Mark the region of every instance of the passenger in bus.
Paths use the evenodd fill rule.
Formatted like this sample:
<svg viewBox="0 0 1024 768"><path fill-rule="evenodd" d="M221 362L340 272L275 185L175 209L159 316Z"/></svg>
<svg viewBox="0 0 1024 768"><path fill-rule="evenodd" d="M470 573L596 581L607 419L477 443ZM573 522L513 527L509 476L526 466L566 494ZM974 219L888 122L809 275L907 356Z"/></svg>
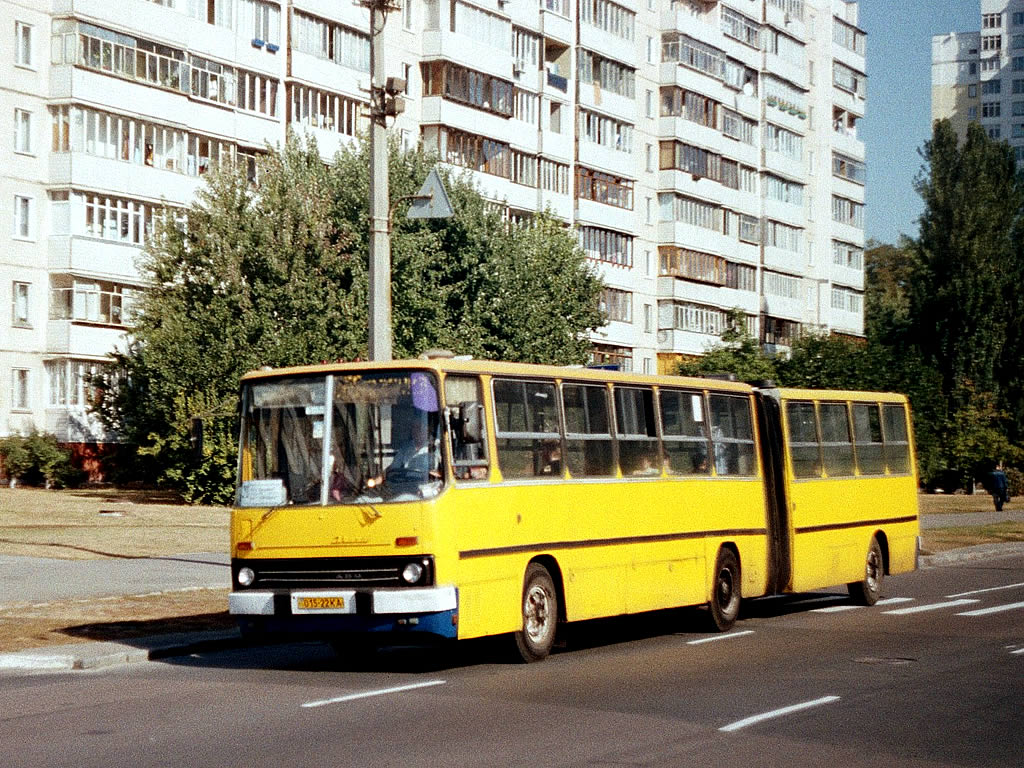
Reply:
<svg viewBox="0 0 1024 768"><path fill-rule="evenodd" d="M554 440L548 440L543 443L541 455L542 456L537 474L540 475L549 475L560 476L562 473L562 461L560 441Z"/></svg>

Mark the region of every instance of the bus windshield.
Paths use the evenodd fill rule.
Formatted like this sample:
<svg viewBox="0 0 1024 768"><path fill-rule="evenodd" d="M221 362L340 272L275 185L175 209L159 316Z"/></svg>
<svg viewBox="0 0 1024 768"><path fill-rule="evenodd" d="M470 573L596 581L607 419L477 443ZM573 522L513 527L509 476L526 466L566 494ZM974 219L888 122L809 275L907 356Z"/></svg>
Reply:
<svg viewBox="0 0 1024 768"><path fill-rule="evenodd" d="M244 390L238 506L359 504L414 500L437 496L442 484L440 441L441 421L437 382L432 373L401 371L285 378L246 384Z"/></svg>

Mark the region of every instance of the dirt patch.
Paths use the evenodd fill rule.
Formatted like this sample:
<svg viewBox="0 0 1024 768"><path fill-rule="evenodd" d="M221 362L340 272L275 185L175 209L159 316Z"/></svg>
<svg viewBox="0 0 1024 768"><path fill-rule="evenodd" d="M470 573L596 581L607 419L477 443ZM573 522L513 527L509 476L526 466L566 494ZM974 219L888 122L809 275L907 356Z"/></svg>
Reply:
<svg viewBox="0 0 1024 768"><path fill-rule="evenodd" d="M169 592L157 595L127 596L30 604L10 604L0 607L0 652L92 641L129 641L135 638L182 632L231 629L236 621L226 612L227 590L200 589Z"/></svg>
<svg viewBox="0 0 1024 768"><path fill-rule="evenodd" d="M163 556L191 552L226 552L229 546L228 528L230 520L230 509L222 507L188 506L170 492L128 490L123 492L105 488L56 491L17 488L0 490L0 554L71 559L117 558Z"/></svg>
<svg viewBox="0 0 1024 768"><path fill-rule="evenodd" d="M1016 542L1024 542L1024 523L1014 522L999 523L967 527L956 527L933 529L922 532L923 541L922 548L926 555L958 548L982 544Z"/></svg>

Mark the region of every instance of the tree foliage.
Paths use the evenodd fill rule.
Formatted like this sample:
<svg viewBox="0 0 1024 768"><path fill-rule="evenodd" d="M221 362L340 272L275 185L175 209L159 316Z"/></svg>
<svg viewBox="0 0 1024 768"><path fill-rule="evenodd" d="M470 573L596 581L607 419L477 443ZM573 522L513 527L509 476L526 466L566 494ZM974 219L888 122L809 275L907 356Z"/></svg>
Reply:
<svg viewBox="0 0 1024 768"><path fill-rule="evenodd" d="M167 219L139 266L151 286L141 304L130 350L116 359L118 374L107 382L101 414L122 439L138 446L143 469L180 489L192 501L225 501L233 478L238 379L248 369L367 357L369 147L363 140L339 152L330 165L323 164L315 143L290 136L284 147L261 160L257 186L235 172L213 173L187 212L187 224ZM435 346L491 358L537 362L584 363L590 331L604 323L597 301L603 286L570 233L546 213L526 225L513 225L483 199L467 178L442 174L456 213L449 220L407 220L408 197L417 192L437 158L420 151L402 152L392 143L389 154L392 231L393 346L395 358L410 357ZM205 419L202 452L188 440L189 425L195 417Z"/></svg>

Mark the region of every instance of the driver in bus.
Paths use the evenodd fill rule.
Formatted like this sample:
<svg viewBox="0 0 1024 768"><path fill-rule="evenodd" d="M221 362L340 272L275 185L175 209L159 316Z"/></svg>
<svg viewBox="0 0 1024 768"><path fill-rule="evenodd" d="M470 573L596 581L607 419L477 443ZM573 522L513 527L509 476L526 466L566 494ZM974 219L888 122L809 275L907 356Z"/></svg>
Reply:
<svg viewBox="0 0 1024 768"><path fill-rule="evenodd" d="M408 430L404 438L395 451L393 460L386 473L390 476L405 475L419 475L423 480L440 478L440 473L437 465L438 453L436 445L431 445L427 421L427 414L415 408L408 418Z"/></svg>

